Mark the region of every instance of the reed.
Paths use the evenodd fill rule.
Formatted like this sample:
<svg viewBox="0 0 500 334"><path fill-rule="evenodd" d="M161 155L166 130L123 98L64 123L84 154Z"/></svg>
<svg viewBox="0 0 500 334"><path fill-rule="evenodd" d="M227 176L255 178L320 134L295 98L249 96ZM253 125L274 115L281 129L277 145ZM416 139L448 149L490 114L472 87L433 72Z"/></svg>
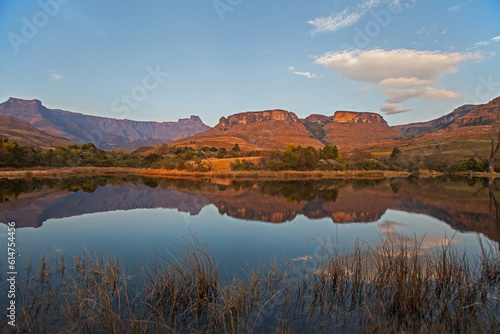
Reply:
<svg viewBox="0 0 500 334"><path fill-rule="evenodd" d="M358 240L347 250L340 251L325 241L320 255L314 258L316 266L302 266L292 261L281 263L275 260L255 268L247 268L243 274L229 277L222 275L212 250L193 236L185 239L181 245L172 248L165 254L152 253L150 258L142 262L136 273L126 271L121 261L85 251L68 261L62 256L52 260L43 255L36 268L27 260L19 287L20 308L17 331L41 333L75 332L83 333L212 333L271 332L278 333L343 331L347 332L386 333L497 333L500 319L500 251L492 245L482 245L482 254L476 258L470 259L449 242L432 251L423 248L419 240L398 236L393 239L382 239L374 245L368 245ZM3 322L0 330L7 332L9 327Z"/></svg>

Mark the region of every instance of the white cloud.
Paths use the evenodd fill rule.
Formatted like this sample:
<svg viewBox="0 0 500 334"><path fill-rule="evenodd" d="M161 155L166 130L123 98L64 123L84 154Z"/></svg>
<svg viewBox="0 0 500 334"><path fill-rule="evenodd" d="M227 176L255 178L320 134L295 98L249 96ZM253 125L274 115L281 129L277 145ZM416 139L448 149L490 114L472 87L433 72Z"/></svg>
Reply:
<svg viewBox="0 0 500 334"><path fill-rule="evenodd" d="M463 53L449 53L426 51L420 51L403 49L391 50L375 49L371 50L359 50L328 53L316 58L316 63L324 66L329 69L336 69L343 77L358 81L376 84L385 89L385 93L388 97L385 101L389 104L384 106L382 111L392 114L410 111L406 109L398 109L395 104L414 98L419 98L430 100L452 99L461 96L457 93L431 87L438 79L447 74L457 72L457 67L460 63L473 59L483 59L479 54Z"/></svg>
<svg viewBox="0 0 500 334"><path fill-rule="evenodd" d="M66 79L63 73L54 69L49 69L49 70L45 72L48 73L51 81L54 82L55 82Z"/></svg>
<svg viewBox="0 0 500 334"><path fill-rule="evenodd" d="M405 112L411 111L411 109L398 109L397 105L395 104L388 104L381 107L380 110L381 111L386 113L386 115L390 115L397 114Z"/></svg>
<svg viewBox="0 0 500 334"><path fill-rule="evenodd" d="M463 5L458 5L448 8L448 11L455 11L459 10L462 6Z"/></svg>
<svg viewBox="0 0 500 334"><path fill-rule="evenodd" d="M290 66L288 70L293 73L297 75L303 76L309 78L317 78L317 76L316 74L312 74L309 72L302 72L296 71L294 67L292 66Z"/></svg>
<svg viewBox="0 0 500 334"><path fill-rule="evenodd" d="M407 78L417 78L423 80L430 80L434 81L445 74L456 72L456 66L463 61L481 57L477 55L456 53L443 53L428 51L419 51L403 49L392 50L388 51L380 49L375 49L371 50L364 50L344 51L332 53L328 53L316 59L316 64L320 64L330 69L335 69L343 76L358 81L373 83L378 83L386 79Z"/></svg>

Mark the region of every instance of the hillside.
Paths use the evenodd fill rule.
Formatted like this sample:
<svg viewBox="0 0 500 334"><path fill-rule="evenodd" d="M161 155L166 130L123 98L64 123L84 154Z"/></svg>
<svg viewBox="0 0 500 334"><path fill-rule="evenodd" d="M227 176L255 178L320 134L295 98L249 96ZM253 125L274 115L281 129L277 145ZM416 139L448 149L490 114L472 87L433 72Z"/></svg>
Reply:
<svg viewBox="0 0 500 334"><path fill-rule="evenodd" d="M164 143L193 135L209 129L196 115L186 119L181 119L177 122L144 122L92 116L61 110L45 108L39 100L29 101L15 98L11 98L0 105L0 114L20 120L40 130L81 143L93 142L98 147L107 150L125 146L133 141L155 139Z"/></svg>
<svg viewBox="0 0 500 334"><path fill-rule="evenodd" d="M24 122L18 120L7 116L0 115L0 136L8 138L12 142L16 142L22 146L31 146L35 148L53 148L59 146L66 146L72 143L66 138L48 133L37 129Z"/></svg>
<svg viewBox="0 0 500 334"><path fill-rule="evenodd" d="M451 113L435 120L423 123L416 123L393 127L393 129L400 130L407 138L416 138L421 140L457 137L475 137L489 135L495 136L498 132L498 127L500 124L500 96L483 105L465 105L456 109Z"/></svg>
<svg viewBox="0 0 500 334"><path fill-rule="evenodd" d="M466 115L473 110L481 106L477 105L465 105L456 109L452 112L437 119L426 122L414 123L391 127L394 129L400 131L406 138L410 138L415 136L422 135L429 133L433 133L445 128L451 124L458 118Z"/></svg>
<svg viewBox="0 0 500 334"><path fill-rule="evenodd" d="M223 147L230 150L236 143L244 150L255 150L264 149L285 148L289 144L300 145L304 147L311 146L317 148L324 146L320 140L316 139L300 121L294 113L283 110L267 110L269 111L239 113L228 117L222 117L217 125L213 128L197 135L169 143L169 145L184 145L198 148L205 146Z"/></svg>

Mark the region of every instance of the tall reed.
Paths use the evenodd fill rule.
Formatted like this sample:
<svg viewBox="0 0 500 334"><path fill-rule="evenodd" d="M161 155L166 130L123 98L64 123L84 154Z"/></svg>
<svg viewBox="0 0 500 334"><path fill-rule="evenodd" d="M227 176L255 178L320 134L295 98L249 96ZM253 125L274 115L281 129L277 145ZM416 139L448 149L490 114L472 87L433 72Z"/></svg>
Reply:
<svg viewBox="0 0 500 334"><path fill-rule="evenodd" d="M121 261L86 251L68 261L62 256L51 260L43 255L36 268L28 259L25 264L25 270L18 284L20 305L16 331L31 333L171 333L314 332L425 333L429 332L466 333L497 333L500 322L500 251L492 245L482 245L482 254L475 258L470 258L448 241L432 251L423 247L420 241L399 235L394 239L382 239L373 246L357 240L347 252L325 244L320 256L304 259L299 266L295 260L282 263L276 261L253 268L247 268L244 274L229 277L222 275L212 250L194 237L186 238L180 246L161 254L155 252L134 271L127 271ZM11 330L5 321L0 328L4 332ZM316 265L305 265L307 261L314 261Z"/></svg>

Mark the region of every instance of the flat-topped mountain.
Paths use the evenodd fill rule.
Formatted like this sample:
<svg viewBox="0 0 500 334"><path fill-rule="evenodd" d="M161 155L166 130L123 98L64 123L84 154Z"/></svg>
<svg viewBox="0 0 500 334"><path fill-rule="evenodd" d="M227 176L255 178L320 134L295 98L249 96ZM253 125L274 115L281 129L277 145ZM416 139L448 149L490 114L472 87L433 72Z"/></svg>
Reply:
<svg viewBox="0 0 500 334"><path fill-rule="evenodd" d="M20 120L38 129L57 136L61 136L73 141L81 143L93 142L98 147L104 149L112 149L124 146L132 141L139 140L157 139L163 143L197 134L209 129L197 115L187 119L181 119L177 122L146 122L91 116L62 110L45 108L39 100L26 100L11 98L0 105L0 114Z"/></svg>
<svg viewBox="0 0 500 334"><path fill-rule="evenodd" d="M374 113L364 112L338 111L332 116L312 115L302 120L301 121L314 136L325 144L337 145L340 149L353 148L397 140L401 137L401 132L395 129L391 129L381 115Z"/></svg>
<svg viewBox="0 0 500 334"><path fill-rule="evenodd" d="M267 121L285 121L289 123L297 123L299 120L297 116L294 113L283 110L278 109L274 110L265 111L257 112L249 112L241 113L229 116L227 119L224 117L220 118L219 125L227 127L239 124L246 124L257 123Z"/></svg>
<svg viewBox="0 0 500 334"><path fill-rule="evenodd" d="M317 148L324 146L300 121L294 113L278 109L265 111L240 113L227 117L222 117L219 122L215 127L197 135L170 143L170 145L175 145L199 147L208 146L223 147L230 150L236 143L244 150L272 149L277 148L283 149L289 144L300 145L304 147L311 146Z"/></svg>
<svg viewBox="0 0 500 334"><path fill-rule="evenodd" d="M201 147L208 146L231 148L237 143L242 149L250 150L267 149L284 149L289 144L300 145L304 147L310 146L318 148L328 144L336 145L340 148L350 148L364 146L376 143L392 141L401 137L401 133L397 130L391 129L380 115L373 113L342 111L338 111L332 116L328 116L313 114L304 119L299 119L294 113L279 109L265 111L240 113L227 117L222 117L216 127L194 136L170 143L172 145L181 145Z"/></svg>

